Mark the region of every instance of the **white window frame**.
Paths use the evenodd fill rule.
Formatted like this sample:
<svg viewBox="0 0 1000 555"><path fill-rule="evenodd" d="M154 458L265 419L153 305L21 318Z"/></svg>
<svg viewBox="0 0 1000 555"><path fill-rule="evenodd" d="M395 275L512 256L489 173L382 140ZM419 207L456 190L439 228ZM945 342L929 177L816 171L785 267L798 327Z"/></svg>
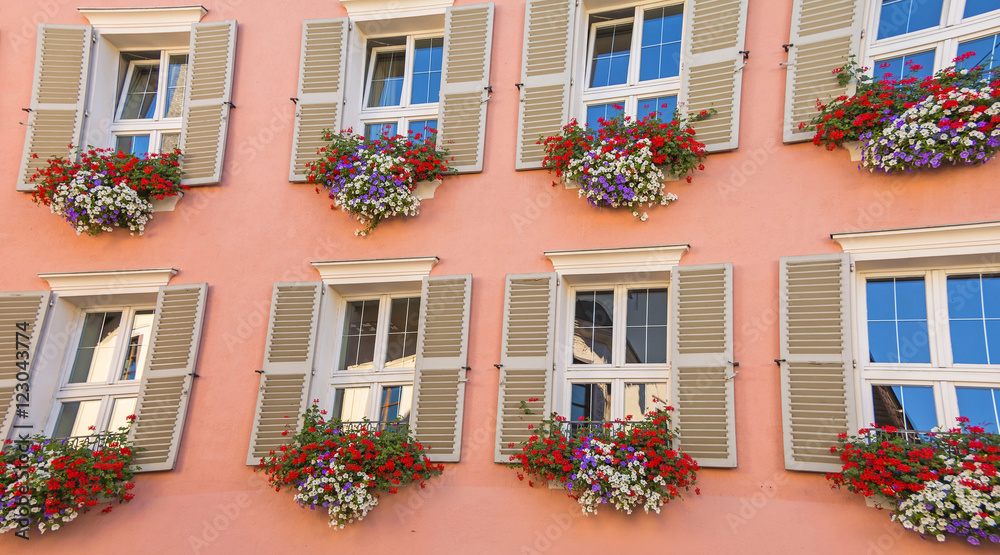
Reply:
<svg viewBox="0 0 1000 555"><path fill-rule="evenodd" d="M623 105L623 115L637 117L639 103L644 100L674 95L678 97L678 106L681 93L681 81L684 69L683 59L678 76L646 81L639 81L642 29L644 22L643 11L668 6L685 5L683 1L671 0L636 4L631 2L620 6L601 6L584 10L585 44L577 44L578 52L576 59L581 60L575 67L583 67L583 75L578 74L577 81L583 84L580 102L576 103L578 112L576 118L581 127L585 124L587 109L592 105L615 104ZM597 30L603 27L629 22L633 23L632 40L629 61L628 77L625 84L593 88L589 86L593 60L593 50ZM634 8L633 16L609 21L596 22L588 26L587 23L592 15L631 6ZM684 29L689 23L690 13L684 9ZM680 49L683 54L686 45L684 33L682 32Z"/></svg>
<svg viewBox="0 0 1000 555"><path fill-rule="evenodd" d="M863 66L869 68L872 74L880 61L935 49L934 67L929 69L933 72L950 66L957 55L959 43L1000 33L1000 10L996 10L963 20L965 0L943 0L942 11L942 20L939 26L883 39L877 39L878 26L882 0L868 0L867 5L866 30L864 44ZM894 75L895 79L907 76Z"/></svg>
<svg viewBox="0 0 1000 555"><path fill-rule="evenodd" d="M412 75L416 41L424 39L444 39L443 33L431 33L414 34L406 35L406 45L377 47L372 48L364 79L362 101L360 112L360 134L364 135L367 125L376 125L397 124L397 134L407 136L408 126L411 121L438 120L439 102L416 104L411 104L412 88ZM404 72L400 102L399 106L368 107L373 77L377 58L379 53L393 52L404 51ZM376 40L380 37L367 37L367 40Z"/></svg>
<svg viewBox="0 0 1000 555"><path fill-rule="evenodd" d="M189 55L186 49L164 49L160 51L160 61L148 60L129 60L125 77L115 98L114 117L109 128L110 142L109 147L115 149L118 136L149 134L149 153L160 153L164 134L181 134L183 116L169 117L161 116L165 109L169 61L171 55ZM156 102L154 109L154 117L150 119L122 119L125 96L131 83L136 66L149 65L159 65L157 85ZM134 50L122 50L121 55Z"/></svg>

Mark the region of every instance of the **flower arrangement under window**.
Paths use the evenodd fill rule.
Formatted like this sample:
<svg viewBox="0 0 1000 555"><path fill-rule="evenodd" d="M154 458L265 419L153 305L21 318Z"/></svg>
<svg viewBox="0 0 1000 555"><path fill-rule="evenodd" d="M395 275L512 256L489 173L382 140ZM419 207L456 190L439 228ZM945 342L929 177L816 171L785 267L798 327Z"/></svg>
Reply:
<svg viewBox="0 0 1000 555"><path fill-rule="evenodd" d="M959 418L959 427L944 432L913 435L909 440L892 427L860 430L857 436L841 434L838 446L831 447L831 451L839 454L843 464L842 471L826 475L835 487L846 487L849 491L866 496L881 495L890 500L893 520L924 536L932 536L943 542L949 534L963 538L974 546L987 541L1000 544L1000 477L997 472L1000 461L1000 435L983 432L983 428L967 425L968 418Z"/></svg>
<svg viewBox="0 0 1000 555"><path fill-rule="evenodd" d="M447 162L447 151L436 148L432 136L423 141L419 135L413 137L393 136L369 141L348 129L336 134L326 131L325 138L328 144L319 150L320 158L307 164L307 182L317 185L317 194L323 187L334 202L332 208L340 207L363 226L355 231L356 235L366 236L385 219L394 216L416 216L422 199L414 193L417 183L424 181L435 181L454 171Z"/></svg>
<svg viewBox="0 0 1000 555"><path fill-rule="evenodd" d="M648 413L645 421L621 421L597 423L583 422L580 427L555 414L543 421L538 430L523 443L521 452L511 456L511 468L517 469L520 480L527 475L567 488L570 496L578 501L585 516L596 514L600 505L609 504L629 514L636 508L659 513L662 505L681 496L681 489L688 490L696 484L698 465L690 456L670 446L679 431L671 427L670 407Z"/></svg>
<svg viewBox="0 0 1000 555"><path fill-rule="evenodd" d="M579 196L586 198L591 205L601 207L623 207L631 210L633 215L643 221L649 217L644 209L678 200L675 194L664 191L663 180L666 174L685 177L689 183L692 179L691 174L695 169L704 170L705 146L694 138L695 131L689 124L706 119L716 112L712 109L686 119L676 115L669 121L661 120L657 111L636 121L629 116L618 116L608 120L600 119L601 126L599 130L579 126L575 120L566 125L560 134L542 139L546 154L542 166L555 172L556 176L579 183Z"/></svg>
<svg viewBox="0 0 1000 555"><path fill-rule="evenodd" d="M134 454L137 450L127 438L128 425L115 432L82 438L54 439L38 436L22 441L7 440L0 452L0 533L12 531L26 535L29 528L36 528L42 533L48 530L56 530L99 504L108 503L100 512L110 513L114 502L123 503L133 499L134 473L138 468L133 465ZM130 424L136 418L131 414L128 418Z"/></svg>
<svg viewBox="0 0 1000 555"><path fill-rule="evenodd" d="M343 528L349 523L362 520L379 502L379 492L394 494L407 485L418 482L424 488L424 480L442 473L443 465L431 463L425 455L425 448L412 437L407 426L399 422L381 424L365 421L359 425L343 424L337 421L326 422L322 415L326 413L314 404L306 412L302 429L293 435L290 442L262 459L257 469L267 473L270 484L278 491L283 487L297 489L294 499L303 507L327 509L330 527Z"/></svg>
<svg viewBox="0 0 1000 555"><path fill-rule="evenodd" d="M946 68L923 80L912 77L895 80L876 80L864 74L853 58L835 72L841 85L845 85L853 79L857 81L857 92L852 96L843 95L826 104L817 103L819 113L807 124L803 123L799 127L816 129L812 143L832 149L851 141L861 141L861 166L870 170L888 173L938 167L943 164L962 165L981 164L994 157L1000 149L1000 83L991 72L977 66L970 69ZM953 60L958 64L972 56L975 52L969 52ZM911 66L911 70L919 70L920 66Z"/></svg>
<svg viewBox="0 0 1000 555"><path fill-rule="evenodd" d="M118 227L129 230L131 234L142 234L153 213L152 201L176 195L189 187L180 184L181 174L179 163L181 154L179 150L164 154L147 154L140 157L120 150L91 148L81 154L80 162L58 157L49 160L30 179L37 184L31 198L37 203L49 207L51 211L67 220L79 234L97 235Z"/></svg>

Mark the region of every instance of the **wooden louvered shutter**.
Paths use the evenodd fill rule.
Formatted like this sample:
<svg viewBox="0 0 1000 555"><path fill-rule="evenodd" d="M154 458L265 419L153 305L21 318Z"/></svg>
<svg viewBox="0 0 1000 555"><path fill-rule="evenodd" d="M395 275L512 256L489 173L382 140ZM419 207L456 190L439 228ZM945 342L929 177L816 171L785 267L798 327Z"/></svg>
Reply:
<svg viewBox="0 0 1000 555"><path fill-rule="evenodd" d="M29 379L39 369L33 365L42 335L51 297L50 291L37 293L0 293L0 329L10 336L0 343L0 444L8 437L15 419L18 401L15 397L15 386L19 383L30 383L24 380L18 380L19 374L26 371ZM21 419L37 422L44 420L42 413L45 409L28 404L26 417L22 412ZM27 358L17 356L18 351L27 352ZM27 370L17 364L23 361L27 361ZM27 323L26 329L22 331L17 325L23 323ZM17 345L17 340L27 344L27 349L22 345ZM24 334L27 338L19 335L15 333Z"/></svg>
<svg viewBox="0 0 1000 555"><path fill-rule="evenodd" d="M799 131L799 124L809 121L816 112L816 100L825 102L846 92L848 87L839 85L836 76L831 72L845 63L849 55L858 51L865 8L865 0L794 0L789 44L784 111L783 141L790 142L811 139L814 131Z"/></svg>
<svg viewBox="0 0 1000 555"><path fill-rule="evenodd" d="M511 455L520 452L520 444L535 432L527 428L531 424L537 429L543 418L547 418L552 409L551 388L555 334L555 311L557 275L551 274L509 274L506 279L501 352L501 362L495 454L495 462L508 463ZM522 400L533 413L527 415L520 405Z"/></svg>
<svg viewBox="0 0 1000 555"><path fill-rule="evenodd" d="M17 190L30 191L35 186L27 180L49 159L56 156L67 157L70 153L69 145L81 147L84 110L92 44L92 27L86 26L40 24L38 31L32 94L22 158L17 180Z"/></svg>
<svg viewBox="0 0 1000 555"><path fill-rule="evenodd" d="M318 158L317 151L326 144L323 137L326 129L334 133L340 132L345 79L347 45L349 29L347 17L338 19L306 20L303 24L298 86L289 181L301 182L306 180L306 164Z"/></svg>
<svg viewBox="0 0 1000 555"><path fill-rule="evenodd" d="M471 275L458 276L424 277L422 285L422 299L420 308L412 417L414 436L429 450L428 455L431 460L457 462L460 458L468 347L468 336L472 279Z"/></svg>
<svg viewBox="0 0 1000 555"><path fill-rule="evenodd" d="M135 413L137 418L131 431L135 446L146 449L136 454L135 463L144 471L172 470L176 460L196 365L207 292L207 283L163 287L160 290Z"/></svg>
<svg viewBox="0 0 1000 555"><path fill-rule="evenodd" d="M488 3L468 6L448 8L446 12L445 33L439 111L439 125L438 144L448 149L452 164L459 173L480 172L483 166L487 104L487 88L489 84L494 5Z"/></svg>
<svg viewBox="0 0 1000 555"><path fill-rule="evenodd" d="M709 152L721 151L734 149L738 146L740 102L743 58L739 52L744 49L744 43L747 7L748 3L744 0L688 0L685 10L685 16L688 20L685 30L685 51L682 72L681 101L685 103L687 113L696 113L713 108L719 113L693 126L697 132L696 138L705 144Z"/></svg>
<svg viewBox="0 0 1000 555"><path fill-rule="evenodd" d="M722 467L736 467L736 459L733 354L733 333L732 264L724 264L693 266L676 266L671 273L672 320L671 333L671 401L676 408L675 423L680 429L680 448L695 459L701 466Z"/></svg>
<svg viewBox="0 0 1000 555"><path fill-rule="evenodd" d="M840 458L829 449L837 444L838 433L850 433L857 430L856 395L854 388L851 336L850 263L848 254L785 257L780 260L780 345L781 389L785 466L789 470L836 471L841 469Z"/></svg>
<svg viewBox="0 0 1000 555"><path fill-rule="evenodd" d="M282 432L296 433L301 425L309 400L308 396L316 347L319 307L323 289L322 282L287 282L274 284L266 347L247 460L247 465L258 465L260 459L287 442Z"/></svg>
<svg viewBox="0 0 1000 555"><path fill-rule="evenodd" d="M522 53L520 98L518 120L516 162L515 169L541 169L544 156L544 147L537 143L540 137L558 134L568 119L569 97L571 78L571 54L576 2L569 0L527 0Z"/></svg>
<svg viewBox="0 0 1000 555"><path fill-rule="evenodd" d="M183 153L181 168L184 172L182 185L203 185L220 183L228 124L233 78L237 24L235 20L219 22L192 24L189 55L189 74L185 91L183 118L179 147Z"/></svg>

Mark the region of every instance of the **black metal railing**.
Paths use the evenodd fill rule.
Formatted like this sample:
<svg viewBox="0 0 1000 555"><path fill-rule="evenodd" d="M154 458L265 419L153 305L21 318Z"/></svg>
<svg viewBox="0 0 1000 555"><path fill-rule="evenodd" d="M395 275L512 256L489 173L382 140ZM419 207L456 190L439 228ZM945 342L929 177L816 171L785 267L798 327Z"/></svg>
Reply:
<svg viewBox="0 0 1000 555"><path fill-rule="evenodd" d="M616 439L618 433L623 431L627 433L638 427L649 427L650 423L642 421L579 421L575 422L565 421L560 423L561 432L568 437L577 438L585 435L598 438L611 439Z"/></svg>
<svg viewBox="0 0 1000 555"><path fill-rule="evenodd" d="M347 421L334 423L341 432L358 432L363 430L374 431L384 431L389 430L395 432L400 432L405 433L409 431L409 423L406 421L395 420L387 421Z"/></svg>
<svg viewBox="0 0 1000 555"><path fill-rule="evenodd" d="M94 451L105 449L115 443L120 444L127 439L127 433L113 432L104 432L85 436L75 436L64 438L53 438L53 441L61 442L73 447L81 449L85 448Z"/></svg>

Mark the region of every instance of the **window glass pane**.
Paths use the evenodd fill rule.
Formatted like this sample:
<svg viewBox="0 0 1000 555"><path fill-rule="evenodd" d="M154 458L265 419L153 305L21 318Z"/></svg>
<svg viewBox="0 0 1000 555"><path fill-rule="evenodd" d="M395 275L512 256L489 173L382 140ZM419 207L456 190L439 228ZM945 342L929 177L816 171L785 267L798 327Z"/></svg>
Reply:
<svg viewBox="0 0 1000 555"><path fill-rule="evenodd" d="M86 401L67 402L62 404L53 435L54 438L60 438L86 436L96 433L89 427L96 426L100 405L100 400L90 400Z"/></svg>
<svg viewBox="0 0 1000 555"><path fill-rule="evenodd" d="M667 289L633 289L628 291L628 297L626 309L626 363L665 363L667 355Z"/></svg>
<svg viewBox="0 0 1000 555"><path fill-rule="evenodd" d="M610 412L611 404L610 391L611 383L586 383L584 384L572 384L571 420L573 422L584 420L595 421L607 421L611 420Z"/></svg>
<svg viewBox="0 0 1000 555"><path fill-rule="evenodd" d="M1000 395L1000 389L957 387L956 392L960 416L968 417L970 425L980 426L990 433L997 433L1000 428L1000 421L998 417L997 400Z"/></svg>
<svg viewBox="0 0 1000 555"><path fill-rule="evenodd" d="M645 10L643 24L640 59L640 71L639 80L644 81L679 76L681 38L683 22L683 5L671 6Z"/></svg>
<svg viewBox="0 0 1000 555"><path fill-rule="evenodd" d="M402 386L393 386L383 388L379 416L379 421L390 421L399 418L404 422L408 422L410 414L412 398L412 386L406 385Z"/></svg>
<svg viewBox="0 0 1000 555"><path fill-rule="evenodd" d="M666 407L667 389L667 383L625 383L624 406L626 421L630 415L632 421L645 421L647 413Z"/></svg>
<svg viewBox="0 0 1000 555"><path fill-rule="evenodd" d="M956 65L961 69L970 69L977 66L987 69L994 69L998 64L998 57L1000 57L998 50L1000 35L992 35L959 43L957 54L961 56L970 52L974 54Z"/></svg>
<svg viewBox="0 0 1000 555"><path fill-rule="evenodd" d="M599 291L577 292L576 296L573 347L574 363L583 364L610 364L612 359L613 315L613 291Z"/></svg>
<svg viewBox="0 0 1000 555"><path fill-rule="evenodd" d="M391 303L385 368L413 368L415 363L420 297L410 298L393 299Z"/></svg>
<svg viewBox="0 0 1000 555"><path fill-rule="evenodd" d="M632 22L606 26L598 29L595 34L592 61L590 87L600 87L627 83L627 78L632 36Z"/></svg>
<svg viewBox="0 0 1000 555"><path fill-rule="evenodd" d="M348 370L373 370L374 353L379 307L379 300L352 301L347 303L340 368Z"/></svg>
<svg viewBox="0 0 1000 555"><path fill-rule="evenodd" d="M107 431L116 432L121 428L128 426L127 416L134 415L137 397L130 397L128 398L122 398L114 399L111 417Z"/></svg>
<svg viewBox="0 0 1000 555"><path fill-rule="evenodd" d="M673 118L677 103L677 96L674 95L645 99L640 99L638 103L637 118L639 120L646 118L651 112L657 112L659 119L663 121L669 121Z"/></svg>
<svg viewBox="0 0 1000 555"><path fill-rule="evenodd" d="M622 113L622 108L616 107L615 103L609 103L607 104L591 105L587 107L586 121L586 125L592 129L597 130L602 127L600 119L609 120L618 116ZM621 106L621 103L616 105Z"/></svg>
<svg viewBox="0 0 1000 555"><path fill-rule="evenodd" d="M943 0L883 0L880 11L878 22L878 39L883 39L937 26L940 24L942 6Z"/></svg>
<svg viewBox="0 0 1000 555"><path fill-rule="evenodd" d="M994 296L1000 293L1000 275L974 275L972 276L949 276L947 282L949 322L953 359L954 363L987 364L1000 364L1000 313L997 306L1000 300Z"/></svg>
<svg viewBox="0 0 1000 555"><path fill-rule="evenodd" d="M879 385L873 387L874 416L876 425L881 426L893 426L901 430L931 431L937 425L936 412L932 386L895 386Z"/></svg>
<svg viewBox="0 0 1000 555"><path fill-rule="evenodd" d="M159 70L159 64L135 64L132 68L132 77L121 100L124 104L121 114L121 119L150 119L154 117Z"/></svg>
<svg viewBox="0 0 1000 555"><path fill-rule="evenodd" d="M161 143L159 151L161 153L170 153L179 147L179 133L165 133L161 135Z"/></svg>
<svg viewBox="0 0 1000 555"><path fill-rule="evenodd" d="M433 142L435 139L435 135L437 128L437 119L431 119L429 120L421 120L408 122L408 135L415 140L423 140L427 142Z"/></svg>
<svg viewBox="0 0 1000 555"><path fill-rule="evenodd" d="M401 96L404 77L405 51L393 51L391 52L381 52L377 54L371 78L368 107L399 106L401 102Z"/></svg>
<svg viewBox="0 0 1000 555"><path fill-rule="evenodd" d="M358 422L363 420L366 416L367 399L370 389L369 387L358 387L354 388L337 388L335 392L334 407L332 415L332 419L338 419L343 422Z"/></svg>
<svg viewBox="0 0 1000 555"><path fill-rule="evenodd" d="M382 138L395 136L397 134L398 124L394 122L388 123L365 124L365 139L369 141L374 141Z"/></svg>
<svg viewBox="0 0 1000 555"><path fill-rule="evenodd" d="M112 365L112 359L122 316L121 312L86 313L83 331L70 377L69 383L99 383L108 381Z"/></svg>
<svg viewBox="0 0 1000 555"><path fill-rule="evenodd" d="M165 103L165 117L169 118L182 117L182 112L185 86L188 63L188 55L170 55L167 76Z"/></svg>
<svg viewBox="0 0 1000 555"><path fill-rule="evenodd" d="M141 380L146 361L146 349L148 345L153 319L153 310L137 311L133 320L132 330L121 374L117 379L122 380Z"/></svg>
<svg viewBox="0 0 1000 555"><path fill-rule="evenodd" d="M411 104L433 103L438 102L441 76L441 65L443 49L443 38L434 38L432 39L421 39L415 41L411 96Z"/></svg>
<svg viewBox="0 0 1000 555"><path fill-rule="evenodd" d="M868 343L871 362L902 363L930 363L927 327L925 287L923 278L891 278L883 280L870 280L866 283L868 330Z"/></svg>
<svg viewBox="0 0 1000 555"><path fill-rule="evenodd" d="M963 18L967 18L982 14L993 10L1000 9L1000 3L996 0L966 0L964 9Z"/></svg>
<svg viewBox="0 0 1000 555"><path fill-rule="evenodd" d="M885 80L896 80L914 77L920 79L932 75L933 71L935 50L931 50L888 59L875 61L874 75L876 79Z"/></svg>
<svg viewBox="0 0 1000 555"><path fill-rule="evenodd" d="M141 157L149 152L150 135L116 135L116 150L123 151Z"/></svg>

